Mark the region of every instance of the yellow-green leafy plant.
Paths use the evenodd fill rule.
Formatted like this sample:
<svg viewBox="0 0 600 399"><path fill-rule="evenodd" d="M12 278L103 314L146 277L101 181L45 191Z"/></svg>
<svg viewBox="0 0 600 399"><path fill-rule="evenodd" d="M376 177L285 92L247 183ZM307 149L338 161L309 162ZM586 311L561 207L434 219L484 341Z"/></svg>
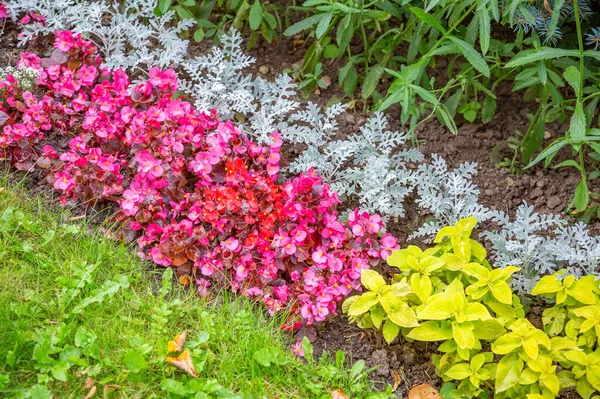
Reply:
<svg viewBox="0 0 600 399"><path fill-rule="evenodd" d="M416 246L394 251L387 261L390 266L399 270L388 282L379 272L365 269L361 278L365 291L362 295L349 298L342 308L360 327L380 329L388 344L401 334L408 341L439 342L438 353L432 356L438 374L449 386L448 397L459 399L479 397L545 399L556 398L562 388L575 387L582 398L589 399L600 389L600 283L593 275L577 279L564 272L542 277L531 294L542 296L555 304L542 313L543 330L527 320L519 298L510 287L512 275L521 269L513 266L497 269L488 264L486 250L470 237L477 220L471 217L459 221L456 225L442 228L434 241L435 246L423 250Z"/></svg>
<svg viewBox="0 0 600 399"><path fill-rule="evenodd" d="M600 283L595 276L589 275L578 279L562 271L550 276L544 276L536 285L532 291L532 295L538 295L554 302L553 306L544 310L542 316L544 330L553 340L562 339L567 350L558 352L553 355L553 359L563 368L558 374L561 384L561 388L575 387L581 397L588 399L600 390Z"/></svg>

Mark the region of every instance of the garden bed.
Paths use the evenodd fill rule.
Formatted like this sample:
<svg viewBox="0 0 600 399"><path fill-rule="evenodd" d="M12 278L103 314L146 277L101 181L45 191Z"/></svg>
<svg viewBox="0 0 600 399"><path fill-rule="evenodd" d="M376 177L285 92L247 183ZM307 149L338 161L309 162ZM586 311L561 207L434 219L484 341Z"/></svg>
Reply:
<svg viewBox="0 0 600 399"><path fill-rule="evenodd" d="M478 173L474 180L481 189L480 201L490 209L503 211L513 216L516 209L524 201L535 205L537 211L563 215L580 177L573 169L554 170L537 167L519 176L512 174L505 168L497 168L495 161L506 156L512 156L501 144L518 130L525 131L528 125L527 113L535 111L529 104L521 100L520 94L511 92L509 84L501 86L498 94L498 110L493 120L487 124L475 124L466 122L459 126L459 132L456 137L434 119L426 121L416 131L419 147L425 156L432 154L442 155L453 168L465 162L478 162ZM408 343L401 337L388 346L377 333L348 324L345 317L338 316L319 326L317 335L308 334L314 341L316 352L342 350L348 352L354 360L364 359L369 366L378 367L374 374L376 380L384 379L389 385L398 385L398 393L405 395L412 386L425 382L437 387L441 386L441 379L436 376L431 356L437 346L420 342ZM282 42L277 46L262 42L248 53L259 61L252 67L252 72L271 78L303 57L304 48L294 45L293 39L282 37ZM429 215L414 205L414 198L409 197L406 207L407 217L392 219L387 226L389 232L399 239L400 247L406 247L408 236L428 219ZM368 117L367 113L350 110L340 116L340 139L354 134ZM16 32L9 23L5 31L4 39L0 46L0 61L4 64L15 64L19 51L15 50ZM25 186L33 192L52 199L51 186L45 184L42 175L34 172L26 177ZM332 97L344 97L334 86L313 95L306 100L325 106ZM554 123L546 133L545 145L564 134L569 124ZM387 114L392 129L402 130L398 110L392 107ZM533 306L529 318L536 327L540 327L541 308ZM38 43L34 51L40 54L50 54L50 43ZM337 61L325 63L325 74L331 74L341 66ZM60 138L50 143L57 149L67 148L67 140ZM190 49L191 54L202 54L207 48L204 42ZM298 154L297 147L282 152L291 159ZM589 226L589 230L597 234L600 230L600 222L596 221ZM563 398L579 397L568 390L562 393ZM597 191L598 185L591 185L590 190ZM299 337L303 335L305 330L301 330Z"/></svg>

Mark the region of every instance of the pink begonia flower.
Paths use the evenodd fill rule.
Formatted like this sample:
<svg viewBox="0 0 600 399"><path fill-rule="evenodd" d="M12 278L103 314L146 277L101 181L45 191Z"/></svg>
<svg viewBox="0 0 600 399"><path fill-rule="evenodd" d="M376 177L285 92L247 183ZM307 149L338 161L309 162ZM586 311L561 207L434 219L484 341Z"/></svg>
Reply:
<svg viewBox="0 0 600 399"><path fill-rule="evenodd" d="M398 249L399 247L397 243L397 239L392 236L392 235L388 233L381 237L381 249L382 247L380 254L383 260L385 260L391 255L393 250Z"/></svg>
<svg viewBox="0 0 600 399"><path fill-rule="evenodd" d="M159 247L155 247L150 250L149 255L154 262L158 264L166 267L171 265L172 261L163 255L160 250Z"/></svg>
<svg viewBox="0 0 600 399"><path fill-rule="evenodd" d="M223 242L222 241L221 246L233 252L238 252L241 248L241 246L238 240L232 237L230 237Z"/></svg>
<svg viewBox="0 0 600 399"><path fill-rule="evenodd" d="M322 247L317 248L317 251L313 252L313 253L311 257L313 261L317 264L323 264L323 265L327 263L327 257L326 253Z"/></svg>
<svg viewBox="0 0 600 399"><path fill-rule="evenodd" d="M68 172L62 172L60 171L55 174L54 181L54 188L58 190L66 191L71 189L75 186L75 182L72 180L72 176L67 173Z"/></svg>
<svg viewBox="0 0 600 399"><path fill-rule="evenodd" d="M245 280L248 275L249 272L247 268L243 265L240 265L236 267L236 278L238 281L242 281Z"/></svg>
<svg viewBox="0 0 600 399"><path fill-rule="evenodd" d="M247 289L246 292L249 296L257 296L262 295L263 291L263 290L258 287L251 287Z"/></svg>
<svg viewBox="0 0 600 399"><path fill-rule="evenodd" d="M203 278L196 279L197 287L199 295L203 297L208 295L208 288L212 285L211 282Z"/></svg>
<svg viewBox="0 0 600 399"><path fill-rule="evenodd" d="M126 211L133 215L133 214L137 213L137 204L140 199L140 197L138 193L130 189L126 189L122 194L124 199L120 204L121 208Z"/></svg>
<svg viewBox="0 0 600 399"><path fill-rule="evenodd" d="M287 285L284 285L280 286L274 286L273 288L273 292L278 299L283 302L287 302L289 295L289 286Z"/></svg>
<svg viewBox="0 0 600 399"><path fill-rule="evenodd" d="M0 18L8 18L9 16L6 7L6 5L2 3L0 3Z"/></svg>

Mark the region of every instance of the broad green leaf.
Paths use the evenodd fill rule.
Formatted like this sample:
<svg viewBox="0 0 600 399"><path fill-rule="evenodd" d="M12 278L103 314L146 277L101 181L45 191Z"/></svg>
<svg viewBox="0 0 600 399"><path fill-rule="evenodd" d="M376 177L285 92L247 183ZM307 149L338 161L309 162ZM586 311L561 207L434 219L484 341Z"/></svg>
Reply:
<svg viewBox="0 0 600 399"><path fill-rule="evenodd" d="M452 302L448 299L442 298L433 299L436 296L433 296L431 302L427 303L423 308L418 310L418 318L425 320L445 320L451 317L453 313L454 309Z"/></svg>
<svg viewBox="0 0 600 399"><path fill-rule="evenodd" d="M452 335L454 340L459 348L466 349L474 349L475 345L476 338L473 332L474 328L474 324L470 322L461 323L453 322L452 325Z"/></svg>
<svg viewBox="0 0 600 399"><path fill-rule="evenodd" d="M480 320L484 320L491 319L491 315L487 309L483 304L479 303L468 303L465 311L465 315L468 321Z"/></svg>
<svg viewBox="0 0 600 399"><path fill-rule="evenodd" d="M495 392L498 393L503 392L518 384L520 375L523 368L523 361L516 353L512 353L503 357L502 357L498 363L496 370L495 386L496 388Z"/></svg>
<svg viewBox="0 0 600 399"><path fill-rule="evenodd" d="M406 303L402 303L400 307L396 311L387 313L390 320L401 327L410 328L416 327L419 325L418 320L413 310Z"/></svg>
<svg viewBox="0 0 600 399"><path fill-rule="evenodd" d="M575 196L573 202L574 205L578 211L582 211L586 209L588 205L589 201L589 191L587 183L585 176L582 176L581 180L576 188L575 192Z"/></svg>
<svg viewBox="0 0 600 399"><path fill-rule="evenodd" d="M453 366L446 371L445 375L449 377L454 380L463 380L469 377L472 373L471 366L466 363L461 363Z"/></svg>
<svg viewBox="0 0 600 399"><path fill-rule="evenodd" d="M457 45L463 55L475 69L487 77L491 76L490 75L490 71L488 66L484 58L468 43L451 35L449 39Z"/></svg>
<svg viewBox="0 0 600 399"><path fill-rule="evenodd" d="M366 292L358 297L350 306L347 313L351 316L358 316L363 314L370 310L374 306L379 303L378 294L374 292Z"/></svg>
<svg viewBox="0 0 600 399"><path fill-rule="evenodd" d="M485 123L489 123L492 119L495 114L497 106L496 100L492 97L488 96L487 95L483 102L482 115L482 122Z"/></svg>
<svg viewBox="0 0 600 399"><path fill-rule="evenodd" d="M510 353L521 346L521 339L511 334L507 334L498 338L492 345L492 350L494 353L502 355Z"/></svg>
<svg viewBox="0 0 600 399"><path fill-rule="evenodd" d="M488 320L481 320L474 323L475 326L473 331L477 339L489 340L493 340L497 338L506 332L506 331L502 324L496 319L490 319Z"/></svg>
<svg viewBox="0 0 600 399"><path fill-rule="evenodd" d="M512 68L528 64L542 60L547 60L566 57L578 57L579 55L578 50L568 50L546 47L540 47L542 48L522 51L515 56L511 61L506 64L505 68Z"/></svg>
<svg viewBox="0 0 600 399"><path fill-rule="evenodd" d="M495 298L500 302L508 305L512 304L512 291L509 285L504 281L498 281L489 285L490 290Z"/></svg>
<svg viewBox="0 0 600 399"><path fill-rule="evenodd" d="M383 326L382 332L385 340L389 344L398 336L400 329L400 327L394 323L389 320L386 320Z"/></svg>
<svg viewBox="0 0 600 399"><path fill-rule="evenodd" d="M552 275L542 277L532 290L531 295L537 295L555 293L561 290L563 287L562 282Z"/></svg>
<svg viewBox="0 0 600 399"><path fill-rule="evenodd" d="M255 0L255 1L250 10L249 15L249 25L252 30L256 30L260 27L262 20L262 8L260 2L260 0Z"/></svg>
<svg viewBox="0 0 600 399"><path fill-rule="evenodd" d="M452 338L452 330L450 326L441 325L434 321L428 321L422 323L417 327L411 330L407 336L408 338L420 341L432 342L433 341L442 341L447 340Z"/></svg>
<svg viewBox="0 0 600 399"><path fill-rule="evenodd" d="M123 362L126 368L132 372L137 373L148 368L147 362L141 354L135 349L130 349L123 357Z"/></svg>
<svg viewBox="0 0 600 399"><path fill-rule="evenodd" d="M384 69L379 63L369 69L369 72L365 78L362 87L362 97L366 99L371 96L376 89L379 83L383 73Z"/></svg>
<svg viewBox="0 0 600 399"><path fill-rule="evenodd" d="M580 75L579 71L576 67L572 66L568 66L570 67L567 67L563 74L563 76L569 85L573 88L576 94L580 93L581 88L580 85Z"/></svg>
<svg viewBox="0 0 600 399"><path fill-rule="evenodd" d="M380 292L382 288L386 286L386 283L382 276L374 270L366 269L361 272L361 282L364 287L371 291Z"/></svg>
<svg viewBox="0 0 600 399"><path fill-rule="evenodd" d="M585 140L587 123L585 113L582 104L578 102L576 105L575 111L571 118L569 130L571 143L581 143Z"/></svg>
<svg viewBox="0 0 600 399"><path fill-rule="evenodd" d="M37 384L33 386L30 390L31 399L52 399L52 395L51 391L46 388L45 386Z"/></svg>

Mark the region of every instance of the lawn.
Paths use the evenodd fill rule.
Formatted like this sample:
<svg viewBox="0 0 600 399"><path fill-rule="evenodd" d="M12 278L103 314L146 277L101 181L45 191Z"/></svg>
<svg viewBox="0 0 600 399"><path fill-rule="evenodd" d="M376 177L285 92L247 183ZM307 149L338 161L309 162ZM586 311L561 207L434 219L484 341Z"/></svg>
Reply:
<svg viewBox="0 0 600 399"><path fill-rule="evenodd" d="M242 297L223 293L206 300L173 280L172 269L157 269L139 259L131 249L108 238L95 226L88 225L85 220L69 221L71 213L51 211L43 200L28 197L26 192L13 188L4 179L0 199L0 315L0 396L10 398L80 398L84 397L131 398L307 398L330 397L332 391L339 389L352 397L379 398L387 395L370 393L372 389L363 360L348 368L342 352L334 356L325 355L317 362L300 360L289 349L293 337L280 329L281 319L270 317L261 307ZM193 378L166 362L168 342L184 331L188 332L184 349L189 349L198 378Z"/></svg>

